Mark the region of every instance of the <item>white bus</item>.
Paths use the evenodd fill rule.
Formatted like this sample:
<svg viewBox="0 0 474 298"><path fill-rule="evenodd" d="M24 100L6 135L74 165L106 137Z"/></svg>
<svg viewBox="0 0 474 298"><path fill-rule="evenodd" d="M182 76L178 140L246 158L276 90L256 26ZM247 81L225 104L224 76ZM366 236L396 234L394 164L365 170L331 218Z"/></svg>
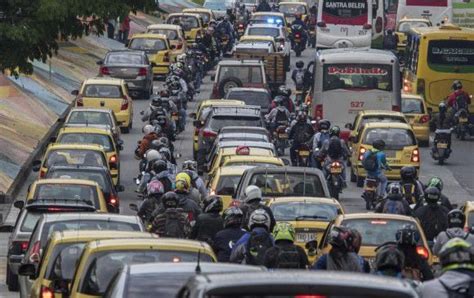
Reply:
<svg viewBox="0 0 474 298"><path fill-rule="evenodd" d="M399 20L405 17L410 18L424 18L429 19L434 26L439 26L445 21L452 22L453 18L453 11L452 0L399 0L397 11L397 25Z"/></svg>
<svg viewBox="0 0 474 298"><path fill-rule="evenodd" d="M314 120L319 120L324 118L331 119L331 124L343 127L352 122L359 111L366 110L387 110L400 111L401 101L401 87L399 62L396 56L391 52L373 49L333 49L318 52L313 69L314 84L309 96L311 103ZM342 136L347 137L348 131Z"/></svg>
<svg viewBox="0 0 474 298"><path fill-rule="evenodd" d="M320 0L318 11L316 39L316 48L327 48L370 47L372 40L372 22L373 18L372 13L373 9L372 0Z"/></svg>

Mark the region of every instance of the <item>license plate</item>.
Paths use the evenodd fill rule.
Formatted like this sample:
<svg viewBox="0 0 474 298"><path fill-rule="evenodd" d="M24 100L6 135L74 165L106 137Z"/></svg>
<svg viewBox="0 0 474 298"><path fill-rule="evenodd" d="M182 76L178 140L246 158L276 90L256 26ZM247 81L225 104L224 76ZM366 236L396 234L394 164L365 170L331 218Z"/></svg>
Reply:
<svg viewBox="0 0 474 298"><path fill-rule="evenodd" d="M386 150L385 153L387 158L395 158L396 156L396 152L398 151L392 150Z"/></svg>
<svg viewBox="0 0 474 298"><path fill-rule="evenodd" d="M282 139L287 139L288 138L288 134L284 133L280 133L282 134L279 134L279 138Z"/></svg>
<svg viewBox="0 0 474 298"><path fill-rule="evenodd" d="M316 239L316 233L296 233L296 242L305 243Z"/></svg>
<svg viewBox="0 0 474 298"><path fill-rule="evenodd" d="M461 123L467 123L468 121L468 119L466 118L460 118L459 121Z"/></svg>
<svg viewBox="0 0 474 298"><path fill-rule="evenodd" d="M448 148L448 144L444 143L438 143L437 146L437 148L444 149Z"/></svg>
<svg viewBox="0 0 474 298"><path fill-rule="evenodd" d="M307 151L299 151L299 155L302 156L306 157L310 155L308 154L311 152Z"/></svg>
<svg viewBox="0 0 474 298"><path fill-rule="evenodd" d="M330 171L331 174L338 174L342 173L342 168L331 168Z"/></svg>

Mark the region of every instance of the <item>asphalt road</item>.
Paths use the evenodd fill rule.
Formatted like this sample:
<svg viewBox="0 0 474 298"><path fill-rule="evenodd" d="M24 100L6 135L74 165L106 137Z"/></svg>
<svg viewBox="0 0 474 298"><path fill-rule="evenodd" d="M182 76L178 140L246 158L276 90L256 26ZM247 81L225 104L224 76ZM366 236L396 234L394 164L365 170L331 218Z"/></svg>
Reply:
<svg viewBox="0 0 474 298"><path fill-rule="evenodd" d="M431 159L428 148L421 148L421 157L422 163L420 176L423 182L432 176L438 176L443 179L445 186L444 192L453 202L460 205L474 194L474 186L472 178L474 159L472 155L472 141L459 142L455 140L453 144L453 154L444 166L439 166ZM121 156L121 182L125 187L125 192L120 193L121 205L121 214L135 214L128 206L131 203L139 203L136 198L134 177L138 174L138 161L133 157L137 142L142 136L141 130L143 125L141 121L139 112L146 109L150 102L146 100L134 100L134 122L133 128L129 134L121 134L125 144ZM350 183L341 196L341 202L348 213L365 212L364 202L361 197L362 189L356 187L354 183ZM185 132L180 134L175 143L175 150L183 156L177 161L180 163L188 159L192 159L192 119L188 119ZM18 297L18 293L9 293L5 284L5 274L8 234L0 234L0 297ZM197 100L188 104L188 113L195 111L198 102L209 97L212 87L209 77L207 75L201 88L201 93L197 95ZM31 173L25 181L17 199L24 199L28 187L37 177L37 173ZM306 50L301 58L306 64L312 60L315 55L315 50ZM13 207L6 218L6 223L14 224L18 211ZM159 90L162 83L155 81L155 90ZM289 87L293 86L289 72L287 82ZM293 56L291 61L292 67L298 59Z"/></svg>

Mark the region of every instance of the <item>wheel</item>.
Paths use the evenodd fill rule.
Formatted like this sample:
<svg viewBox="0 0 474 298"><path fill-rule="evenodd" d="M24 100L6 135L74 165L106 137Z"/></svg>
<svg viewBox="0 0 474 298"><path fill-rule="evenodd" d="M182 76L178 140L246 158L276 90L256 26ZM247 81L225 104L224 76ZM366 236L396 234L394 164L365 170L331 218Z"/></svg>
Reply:
<svg viewBox="0 0 474 298"><path fill-rule="evenodd" d="M224 98L227 93L229 89L237 87L242 87L243 85L242 81L239 79L235 77L229 77L221 81L218 88L219 92L221 98Z"/></svg>
<svg viewBox="0 0 474 298"><path fill-rule="evenodd" d="M7 265L6 280L7 285L8 283L8 290L11 291L15 291L15 292L19 290L19 286L18 275L15 275L10 269L9 265Z"/></svg>
<svg viewBox="0 0 474 298"><path fill-rule="evenodd" d="M354 172L352 167L351 166L350 176L350 180L351 182L355 182L357 181L357 177Z"/></svg>
<svg viewBox="0 0 474 298"><path fill-rule="evenodd" d="M365 181L364 177L360 176L356 176L358 177L356 179L357 187L361 188L359 187L363 187L364 183L364 179Z"/></svg>
<svg viewBox="0 0 474 298"><path fill-rule="evenodd" d="M300 57L301 55L301 50L299 48L295 48L295 51L296 57Z"/></svg>

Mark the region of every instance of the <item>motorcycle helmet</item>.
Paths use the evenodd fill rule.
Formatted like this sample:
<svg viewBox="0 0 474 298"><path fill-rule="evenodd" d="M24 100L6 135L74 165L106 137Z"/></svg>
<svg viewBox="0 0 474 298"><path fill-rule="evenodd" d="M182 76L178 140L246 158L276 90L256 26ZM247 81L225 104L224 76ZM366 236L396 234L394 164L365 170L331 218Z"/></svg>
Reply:
<svg viewBox="0 0 474 298"><path fill-rule="evenodd" d="M319 128L321 131L325 131L329 130L329 129L331 125L330 121L326 120L327 119L324 119L320 120L318 124Z"/></svg>
<svg viewBox="0 0 474 298"><path fill-rule="evenodd" d="M178 207L179 199L176 193L171 191L169 191L162 196L161 201L165 209L172 208L176 208Z"/></svg>
<svg viewBox="0 0 474 298"><path fill-rule="evenodd" d="M167 161L171 161L171 150L170 152L169 148L163 147L159 150L159 152Z"/></svg>
<svg viewBox="0 0 474 298"><path fill-rule="evenodd" d="M222 211L223 209L223 202L221 197L219 196L213 195L215 196L210 196L204 203L204 212L207 213L216 212L218 213Z"/></svg>
<svg viewBox="0 0 474 298"><path fill-rule="evenodd" d="M385 142L381 139L380 139L373 141L373 147L378 150L384 150L385 146Z"/></svg>
<svg viewBox="0 0 474 298"><path fill-rule="evenodd" d="M162 103L162 101L161 96L157 95L155 95L151 100L151 106L156 107L161 107Z"/></svg>
<svg viewBox="0 0 474 298"><path fill-rule="evenodd" d="M158 180L151 180L147 185L147 194L150 196L161 196L164 192L164 187L162 183Z"/></svg>
<svg viewBox="0 0 474 298"><path fill-rule="evenodd" d="M185 63L186 61L186 54L184 53L179 55L178 55L176 59L177 59L177 61L181 63Z"/></svg>
<svg viewBox="0 0 474 298"><path fill-rule="evenodd" d="M195 161L193 160L187 160L183 162L182 166L182 170L198 171L197 170L197 165Z"/></svg>
<svg viewBox="0 0 474 298"><path fill-rule="evenodd" d="M259 187L258 187L254 185L248 185L244 192L244 202L247 203L257 199L260 200L262 199L262 193Z"/></svg>
<svg viewBox="0 0 474 298"><path fill-rule="evenodd" d="M455 80L452 85L452 89L455 90L459 90L463 88L463 86L461 82L462 81L456 80Z"/></svg>
<svg viewBox="0 0 474 298"><path fill-rule="evenodd" d="M288 97L291 96L291 89L286 87L285 85L281 85L278 89L278 94L284 96Z"/></svg>
<svg viewBox="0 0 474 298"><path fill-rule="evenodd" d="M353 251L353 236L352 232L348 228L340 226L334 226L331 230L329 243L334 247L348 251Z"/></svg>
<svg viewBox="0 0 474 298"><path fill-rule="evenodd" d="M159 139L160 143L162 143L164 147L169 148L169 141L167 137L160 137Z"/></svg>
<svg viewBox="0 0 474 298"><path fill-rule="evenodd" d="M443 271L458 269L463 269L474 270L474 248L471 243L467 241L460 238L453 238L446 243L441 249L439 256L440 262L442 266Z"/></svg>
<svg viewBox="0 0 474 298"><path fill-rule="evenodd" d="M163 115L159 116L156 119L157 123L161 126L163 127L166 126L167 121L167 117Z"/></svg>
<svg viewBox="0 0 474 298"><path fill-rule="evenodd" d="M443 181L438 177L434 177L430 178L427 184L427 187L433 187L437 188L440 192L443 190Z"/></svg>
<svg viewBox="0 0 474 298"><path fill-rule="evenodd" d="M457 227L458 228L464 228L466 218L464 214L461 210L457 209L452 209L448 214L448 227L451 228Z"/></svg>
<svg viewBox="0 0 474 298"><path fill-rule="evenodd" d="M177 174L175 179L176 189L178 191L184 192L188 192L190 188L191 184L191 180L190 176L186 173L184 172L180 172L182 173Z"/></svg>
<svg viewBox="0 0 474 298"><path fill-rule="evenodd" d="M237 207L234 206L226 209L223 214L224 220L224 227L226 228L236 226L236 227L240 227L242 223L243 217L243 213L241 209Z"/></svg>
<svg viewBox="0 0 474 298"><path fill-rule="evenodd" d="M177 76L178 78L179 76L178 80L179 82L179 78L180 78L184 76L184 72L183 68L180 68L178 63L178 68L176 68L173 72L173 74Z"/></svg>
<svg viewBox="0 0 474 298"><path fill-rule="evenodd" d="M445 113L447 111L447 107L446 103L442 102L441 102L438 107L439 107L439 113Z"/></svg>
<svg viewBox="0 0 474 298"><path fill-rule="evenodd" d="M307 118L307 116L304 112L300 111L299 113L298 111L297 120L298 122L302 123L306 122Z"/></svg>
<svg viewBox="0 0 474 298"><path fill-rule="evenodd" d="M434 187L429 187L425 190L424 197L425 199L428 204L436 204L439 202L441 195L441 194L438 188Z"/></svg>
<svg viewBox="0 0 474 298"><path fill-rule="evenodd" d="M248 225L250 230L252 230L257 227L259 227L266 228L268 232L270 229L271 224L271 220L269 214L263 209L258 209L254 211L250 215L249 219L249 223Z"/></svg>
<svg viewBox="0 0 474 298"><path fill-rule="evenodd" d="M153 149L158 151L164 146L159 142L160 141L156 139L152 141L150 145L150 149Z"/></svg>
<svg viewBox="0 0 474 298"><path fill-rule="evenodd" d="M400 171L401 179L404 181L412 181L416 179L417 175L417 171L415 167L411 166L404 166L406 167L402 167Z"/></svg>
<svg viewBox="0 0 474 298"><path fill-rule="evenodd" d="M274 101L277 106L283 106L285 98L283 96L279 95L275 97Z"/></svg>
<svg viewBox="0 0 474 298"><path fill-rule="evenodd" d="M295 66L298 68L303 68L304 66L304 62L301 60L300 60L296 62Z"/></svg>
<svg viewBox="0 0 474 298"><path fill-rule="evenodd" d="M376 255L374 264L376 270L382 270L391 269L400 272L404 267L405 257L398 247L396 243L392 242L388 242L383 244L375 249Z"/></svg>
<svg viewBox="0 0 474 298"><path fill-rule="evenodd" d="M162 160L158 160L154 162L152 166L152 170L157 174L162 173L160 172L168 171L168 166L166 161Z"/></svg>
<svg viewBox="0 0 474 298"><path fill-rule="evenodd" d="M401 185L397 182L393 182L395 183L391 183L388 185L386 190L388 195L401 195L402 193L402 189Z"/></svg>
<svg viewBox="0 0 474 298"><path fill-rule="evenodd" d="M289 223L285 222L278 222L275 226L273 230L273 236L275 241L284 240L294 242L295 238L295 230L293 226Z"/></svg>
<svg viewBox="0 0 474 298"><path fill-rule="evenodd" d="M151 162L155 160L162 159L162 157L160 153L157 150L151 149L145 153L146 160L149 162Z"/></svg>
<svg viewBox="0 0 474 298"><path fill-rule="evenodd" d="M341 129L337 126L334 126L330 128L329 132L330 136L335 136L339 137Z"/></svg>
<svg viewBox="0 0 474 298"><path fill-rule="evenodd" d="M420 235L418 231L411 225L405 225L395 233L397 243L401 245L416 246L420 240Z"/></svg>
<svg viewBox="0 0 474 298"><path fill-rule="evenodd" d="M295 19L300 20L302 19L302 14L300 13L296 13L295 15Z"/></svg>
<svg viewBox="0 0 474 298"><path fill-rule="evenodd" d="M146 135L154 131L154 127L152 125L148 124L144 126L142 130L142 132Z"/></svg>

